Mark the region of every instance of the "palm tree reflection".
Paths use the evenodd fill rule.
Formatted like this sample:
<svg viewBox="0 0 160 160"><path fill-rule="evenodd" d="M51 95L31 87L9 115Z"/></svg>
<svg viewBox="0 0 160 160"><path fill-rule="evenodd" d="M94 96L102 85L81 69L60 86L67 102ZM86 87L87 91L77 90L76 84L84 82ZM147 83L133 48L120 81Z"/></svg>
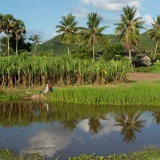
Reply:
<svg viewBox="0 0 160 160"><path fill-rule="evenodd" d="M155 111L155 113L154 111L152 115L153 117L153 122L156 121L157 125L160 123L160 111Z"/></svg>
<svg viewBox="0 0 160 160"><path fill-rule="evenodd" d="M139 119L141 114L142 113L138 112L136 113L131 113L123 114L119 114L115 116L115 120L117 123L116 122L115 126L119 126L123 127L121 129L121 135L124 135L123 141L127 142L128 143L132 141L133 143L136 139L135 131L140 133L141 132L141 128L143 128L144 127L143 122L147 121L146 120L145 118L145 120L141 120Z"/></svg>
<svg viewBox="0 0 160 160"><path fill-rule="evenodd" d="M78 122L78 120L74 119L72 120L67 120L64 122L63 122L65 130L66 129L68 129L72 131L75 129L76 129L76 125Z"/></svg>
<svg viewBox="0 0 160 160"><path fill-rule="evenodd" d="M89 122L88 123L89 127L89 131L93 134L99 134L97 133L103 129L103 128L100 122L100 119L107 120L105 117L106 116L99 116L101 117L94 116L90 118L89 117Z"/></svg>

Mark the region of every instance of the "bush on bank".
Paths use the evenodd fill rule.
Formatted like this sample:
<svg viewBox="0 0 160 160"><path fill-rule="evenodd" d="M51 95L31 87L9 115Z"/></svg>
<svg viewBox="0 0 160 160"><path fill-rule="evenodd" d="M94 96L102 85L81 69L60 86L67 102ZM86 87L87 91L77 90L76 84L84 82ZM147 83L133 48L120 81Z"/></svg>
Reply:
<svg viewBox="0 0 160 160"><path fill-rule="evenodd" d="M130 154L115 154L107 156L98 156L94 154L90 155L84 154L79 155L81 156L73 157L68 157L68 160L159 160L160 158L160 150L152 148L153 149L145 149L142 151L131 152ZM47 160L47 157L39 154L40 153L35 153L27 155L18 155L14 152L7 149L3 150L1 148L0 153L0 159L3 160L37 160ZM59 157L55 159L57 160L61 160L61 158Z"/></svg>

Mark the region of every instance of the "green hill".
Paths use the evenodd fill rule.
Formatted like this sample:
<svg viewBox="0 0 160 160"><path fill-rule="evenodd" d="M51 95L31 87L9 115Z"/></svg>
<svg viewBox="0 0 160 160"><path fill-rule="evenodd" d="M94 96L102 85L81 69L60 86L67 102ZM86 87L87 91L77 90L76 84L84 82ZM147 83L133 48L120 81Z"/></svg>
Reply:
<svg viewBox="0 0 160 160"><path fill-rule="evenodd" d="M60 54L66 54L67 52L67 47L66 45L59 42L60 35L57 36L47 41L40 45L37 49L38 52L49 52L55 55ZM155 41L150 39L149 34L148 36L147 32L145 32L141 34L142 36L142 40L141 38L140 45L141 47L149 50L154 49L155 45ZM110 42L111 44L115 44L120 43L116 37L115 35L111 34L107 35L103 35L105 36L105 40ZM71 46L71 48L77 49L75 48L79 46L77 46Z"/></svg>
<svg viewBox="0 0 160 160"><path fill-rule="evenodd" d="M60 36L57 36L49 40L38 46L37 51L38 52L49 52L55 55L58 54L62 54L67 53L67 47L66 45L59 42L59 40Z"/></svg>

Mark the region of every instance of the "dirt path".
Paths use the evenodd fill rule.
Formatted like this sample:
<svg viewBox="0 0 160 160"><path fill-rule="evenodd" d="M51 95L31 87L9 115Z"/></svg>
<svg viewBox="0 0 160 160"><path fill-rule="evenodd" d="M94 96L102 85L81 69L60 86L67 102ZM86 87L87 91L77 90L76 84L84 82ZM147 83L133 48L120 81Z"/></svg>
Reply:
<svg viewBox="0 0 160 160"><path fill-rule="evenodd" d="M138 80L136 81L141 80L160 80L160 72L159 74L155 73L157 74L151 73L139 73L135 72L137 73L129 73L129 75L128 79L131 80Z"/></svg>

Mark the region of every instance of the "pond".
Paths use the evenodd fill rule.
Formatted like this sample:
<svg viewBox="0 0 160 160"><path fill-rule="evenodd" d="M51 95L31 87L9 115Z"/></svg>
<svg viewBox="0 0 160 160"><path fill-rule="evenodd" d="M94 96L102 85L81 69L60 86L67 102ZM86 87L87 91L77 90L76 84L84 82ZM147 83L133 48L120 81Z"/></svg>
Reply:
<svg viewBox="0 0 160 160"><path fill-rule="evenodd" d="M20 154L25 154L35 152L46 155L48 160L60 157L60 160L65 160L71 156L78 156L81 154L90 154L94 153L97 155L106 155L124 153L129 153L133 151L142 150L145 148L153 147L160 148L160 111L159 107L151 106L96 106L90 105L90 106L55 103L53 104L38 102L19 102L15 103L0 103L0 148L13 150Z"/></svg>

